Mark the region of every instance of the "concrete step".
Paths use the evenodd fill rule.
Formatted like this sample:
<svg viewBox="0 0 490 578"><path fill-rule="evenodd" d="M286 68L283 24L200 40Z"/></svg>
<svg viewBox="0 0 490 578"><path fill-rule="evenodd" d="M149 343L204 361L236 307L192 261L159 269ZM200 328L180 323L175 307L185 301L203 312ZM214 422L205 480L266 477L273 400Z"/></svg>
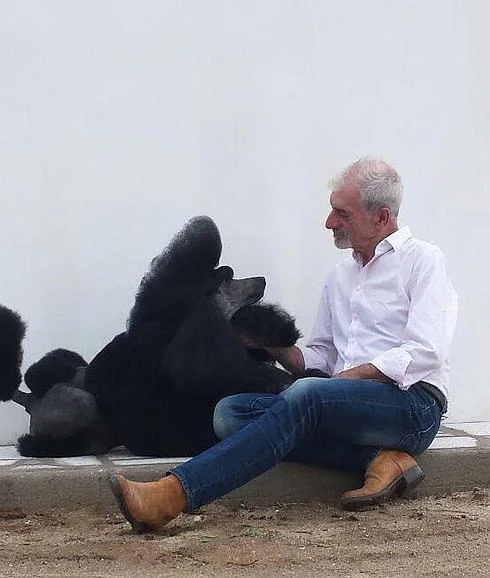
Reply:
<svg viewBox="0 0 490 578"><path fill-rule="evenodd" d="M109 473L120 472L132 479L143 481L157 479L168 470L188 458L147 458L133 455L124 448L116 448L104 456L87 456L76 458L22 458L12 446L0 447L0 510L18 508L25 512L41 512L56 508L70 508L92 506L108 511L114 507L114 501L107 482ZM490 487L490 423L483 422L460 424L445 424L429 449L417 459L427 477L417 489L417 495L436 495L482 487ZM226 496L224 499L254 504L319 500L336 505L341 494L347 489L358 487L361 481L359 477L300 464L282 463L274 468Z"/></svg>

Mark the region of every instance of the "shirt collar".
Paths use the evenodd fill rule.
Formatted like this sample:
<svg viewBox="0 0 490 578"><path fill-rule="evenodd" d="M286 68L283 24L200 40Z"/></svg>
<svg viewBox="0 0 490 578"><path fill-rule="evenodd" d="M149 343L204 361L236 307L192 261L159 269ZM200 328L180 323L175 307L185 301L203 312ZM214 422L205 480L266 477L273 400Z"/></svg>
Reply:
<svg viewBox="0 0 490 578"><path fill-rule="evenodd" d="M399 229L381 241L376 248L377 253L378 248L382 248L386 244L390 245L393 250L399 249L405 242L409 240L412 236L411 232L408 226L404 226Z"/></svg>
<svg viewBox="0 0 490 578"><path fill-rule="evenodd" d="M378 256L387 252L391 249L395 251L407 242L412 236L411 232L408 226L404 226L399 229L380 241L376 247L375 252L375 256ZM359 255L354 251L353 251L352 255L355 261L361 264L361 259Z"/></svg>

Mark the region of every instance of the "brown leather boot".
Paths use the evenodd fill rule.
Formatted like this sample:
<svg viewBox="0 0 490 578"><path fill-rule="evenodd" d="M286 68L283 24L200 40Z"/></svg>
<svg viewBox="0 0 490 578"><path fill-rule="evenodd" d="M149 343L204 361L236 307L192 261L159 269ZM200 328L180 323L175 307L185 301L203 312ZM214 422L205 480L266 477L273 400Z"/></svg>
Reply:
<svg viewBox="0 0 490 578"><path fill-rule="evenodd" d="M183 488L178 478L171 474L155 482L148 482L142 483L130 481L121 475L111 475L109 479L111 488L121 512L131 525L134 532L138 534L156 530L167 523L187 509L187 498Z"/></svg>
<svg viewBox="0 0 490 578"><path fill-rule="evenodd" d="M343 494L340 501L341 507L348 510L354 510L382 503L395 496L400 496L407 490L413 488L421 482L424 476L423 472L413 458L405 452L392 450L382 450L378 456L370 463L366 471L364 484L362 488L349 491Z"/></svg>

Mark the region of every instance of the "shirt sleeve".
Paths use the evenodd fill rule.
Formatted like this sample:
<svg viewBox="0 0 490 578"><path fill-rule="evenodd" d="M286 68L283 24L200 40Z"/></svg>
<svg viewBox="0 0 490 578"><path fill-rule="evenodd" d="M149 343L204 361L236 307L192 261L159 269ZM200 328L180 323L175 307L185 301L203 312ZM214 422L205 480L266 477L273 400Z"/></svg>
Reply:
<svg viewBox="0 0 490 578"><path fill-rule="evenodd" d="M425 378L444 364L448 357L450 344L456 320L457 308L457 297L447 273L444 255L434 246L433 250L425 252L416 260L407 288L410 301L409 315L400 346L391 349L375 357L370 363L380 371L395 381L401 389L407 389L413 384Z"/></svg>
<svg viewBox="0 0 490 578"><path fill-rule="evenodd" d="M315 322L309 339L305 347L300 347L305 363L305 369L319 369L331 376L334 372L334 368L337 360L337 352L333 342L331 316L329 306L328 288L326 283L323 289Z"/></svg>

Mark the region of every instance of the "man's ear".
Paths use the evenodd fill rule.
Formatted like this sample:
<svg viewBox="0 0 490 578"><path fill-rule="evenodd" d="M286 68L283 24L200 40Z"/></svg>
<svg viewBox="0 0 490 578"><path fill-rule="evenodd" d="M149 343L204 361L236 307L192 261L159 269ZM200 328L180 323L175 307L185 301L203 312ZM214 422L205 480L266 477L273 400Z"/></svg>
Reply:
<svg viewBox="0 0 490 578"><path fill-rule="evenodd" d="M387 207L383 207L385 208L380 209L378 213L377 221L380 226L386 226L389 222L391 219L391 211Z"/></svg>

